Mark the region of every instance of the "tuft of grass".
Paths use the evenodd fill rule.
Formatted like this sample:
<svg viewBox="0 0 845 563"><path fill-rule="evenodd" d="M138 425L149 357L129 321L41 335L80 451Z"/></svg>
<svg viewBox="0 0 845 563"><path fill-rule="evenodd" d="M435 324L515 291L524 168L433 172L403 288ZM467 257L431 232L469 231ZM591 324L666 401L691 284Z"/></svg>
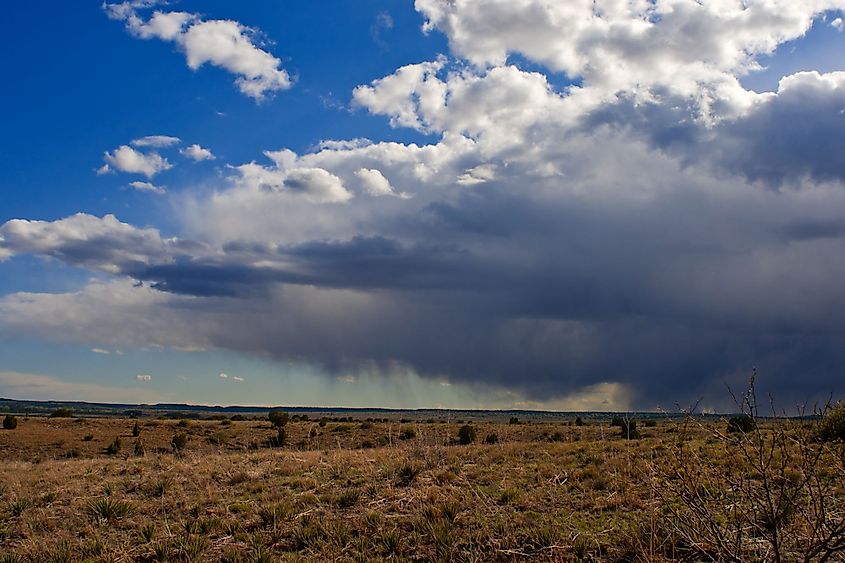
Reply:
<svg viewBox="0 0 845 563"><path fill-rule="evenodd" d="M415 481L421 470L419 466L409 463L407 463L400 466L396 471L396 481L399 486L408 486Z"/></svg>
<svg viewBox="0 0 845 563"><path fill-rule="evenodd" d="M50 563L71 563L76 560L73 554L72 548L70 544L67 540L62 540L49 550L49 554L48 556Z"/></svg>
<svg viewBox="0 0 845 563"><path fill-rule="evenodd" d="M185 535L176 539L174 543L175 548L180 557L188 561L195 561L199 560L201 555L206 551L208 545L208 541L206 537L201 535Z"/></svg>
<svg viewBox="0 0 845 563"><path fill-rule="evenodd" d="M325 538L325 532L323 528L318 522L311 518L302 518L298 527L293 530L292 537L297 550L312 549L318 548Z"/></svg>
<svg viewBox="0 0 845 563"><path fill-rule="evenodd" d="M382 552L387 556L399 555L401 550L402 537L402 533L398 528L393 528L389 530L384 530L379 534L378 539Z"/></svg>
<svg viewBox="0 0 845 563"><path fill-rule="evenodd" d="M12 517L17 517L21 515L24 511L32 505L32 502L27 498L24 498L15 500L9 502L9 511Z"/></svg>
<svg viewBox="0 0 845 563"><path fill-rule="evenodd" d="M275 528L288 519L294 514L294 506L289 502L280 502L265 506L260 508L258 514L261 519L262 526L266 528Z"/></svg>
<svg viewBox="0 0 845 563"><path fill-rule="evenodd" d="M152 548L153 552L154 561L161 562L165 562L170 561L173 550L173 546L171 542L166 540L162 540L154 544Z"/></svg>
<svg viewBox="0 0 845 563"><path fill-rule="evenodd" d="M147 524L140 529L139 534L142 540L146 543L151 543L154 538L156 533L156 527L152 524Z"/></svg>
<svg viewBox="0 0 845 563"><path fill-rule="evenodd" d="M511 504L519 498L519 491L514 488L508 488L503 490L502 490L499 496L499 504L504 505Z"/></svg>
<svg viewBox="0 0 845 563"><path fill-rule="evenodd" d="M357 504L362 494L361 489L347 489L338 495L334 500L334 504L339 508L344 509L349 508Z"/></svg>
<svg viewBox="0 0 845 563"><path fill-rule="evenodd" d="M168 478L164 478L157 481L153 484L149 492L150 496L155 497L163 497L168 491L172 485L172 480Z"/></svg>
<svg viewBox="0 0 845 563"><path fill-rule="evenodd" d="M125 501L118 500L110 497L103 497L88 502L88 510L96 519L107 522L119 520L131 514L134 511L132 505Z"/></svg>

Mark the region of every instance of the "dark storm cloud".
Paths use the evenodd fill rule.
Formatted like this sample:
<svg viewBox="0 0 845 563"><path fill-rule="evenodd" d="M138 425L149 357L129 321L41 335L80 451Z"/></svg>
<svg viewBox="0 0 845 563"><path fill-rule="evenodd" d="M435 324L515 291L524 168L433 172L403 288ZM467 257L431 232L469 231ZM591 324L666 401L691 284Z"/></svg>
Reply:
<svg viewBox="0 0 845 563"><path fill-rule="evenodd" d="M659 90L654 93L658 101L641 102L630 96L621 96L617 103L600 107L584 118L583 130L603 126L626 128L644 136L654 148L667 151L686 163L706 163L718 170L741 175L751 181L775 188L807 181L821 182L845 180L845 161L842 157L842 148L845 144L845 76L820 75L814 71L794 75L784 80L778 92L756 102L753 108L740 117L724 119L710 126L694 121L690 101Z"/></svg>

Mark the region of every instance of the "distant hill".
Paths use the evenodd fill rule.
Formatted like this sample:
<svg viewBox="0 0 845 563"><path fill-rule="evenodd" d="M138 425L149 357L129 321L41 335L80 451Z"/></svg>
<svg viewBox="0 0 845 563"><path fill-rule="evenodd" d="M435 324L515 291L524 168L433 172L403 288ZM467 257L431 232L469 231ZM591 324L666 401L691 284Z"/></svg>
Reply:
<svg viewBox="0 0 845 563"><path fill-rule="evenodd" d="M640 412L632 413L594 412L565 412L518 410L408 409L377 408L280 406L272 407L248 406L216 406L173 403L145 404L105 403L78 401L37 401L0 398L0 411L38 416L47 415L60 408L70 409L77 416L114 416L153 417L160 416L194 418L215 415L231 415L236 414L258 416L263 416L272 410L282 410L295 414L311 414L324 416L340 414L357 418L363 418L369 415L377 415L381 417L422 419L431 418L455 418L470 419L516 417L521 420L548 421L573 418L577 416L590 419L606 419L622 414L635 418L675 418L683 415L679 413Z"/></svg>

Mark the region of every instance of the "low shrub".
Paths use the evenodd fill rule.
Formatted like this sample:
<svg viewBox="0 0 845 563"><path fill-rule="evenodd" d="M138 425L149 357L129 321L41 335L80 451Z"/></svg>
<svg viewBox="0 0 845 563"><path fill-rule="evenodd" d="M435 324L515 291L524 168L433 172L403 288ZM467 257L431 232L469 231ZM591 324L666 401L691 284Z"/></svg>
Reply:
<svg viewBox="0 0 845 563"><path fill-rule="evenodd" d="M180 453L186 446L188 442L188 438L187 434L183 433L178 433L173 436L171 440L171 445L176 453Z"/></svg>
<svg viewBox="0 0 845 563"><path fill-rule="evenodd" d="M727 429L729 433L747 433L755 430L756 424L753 418L747 414L742 414L731 417L728 421L728 425Z"/></svg>
<svg viewBox="0 0 845 563"><path fill-rule="evenodd" d="M290 418L287 412L278 410L276 411L270 411L268 414L268 419L274 426L279 427L283 427L289 422Z"/></svg>
<svg viewBox="0 0 845 563"><path fill-rule="evenodd" d="M489 434L487 434L484 440L484 443L489 445L496 444L500 441L497 434L493 433Z"/></svg>
<svg viewBox="0 0 845 563"><path fill-rule="evenodd" d="M839 403L827 411L819 422L816 431L816 436L819 441L827 442L838 441L845 441L845 403Z"/></svg>
<svg viewBox="0 0 845 563"><path fill-rule="evenodd" d="M625 439L631 440L632 439L637 439L641 437L640 433L637 427L637 421L632 419L624 419L622 424L620 427L620 436Z"/></svg>
<svg viewBox="0 0 845 563"><path fill-rule="evenodd" d="M3 428L7 430L12 430L16 428L18 424L18 418L8 413L4 418L3 423Z"/></svg>
<svg viewBox="0 0 845 563"><path fill-rule="evenodd" d="M458 432L458 437L459 443L463 445L467 445L473 443L476 439L476 431L474 427L468 424L461 426Z"/></svg>
<svg viewBox="0 0 845 563"><path fill-rule="evenodd" d="M408 440L412 439L416 437L416 432L414 428L409 427L402 430L399 436L400 440Z"/></svg>
<svg viewBox="0 0 845 563"><path fill-rule="evenodd" d="M60 408L50 413L50 418L71 418L73 415L73 411L68 408Z"/></svg>
<svg viewBox="0 0 845 563"><path fill-rule="evenodd" d="M109 455L117 455L121 451L122 447L121 441L119 437L115 437L115 438L107 447L105 452Z"/></svg>
<svg viewBox="0 0 845 563"><path fill-rule="evenodd" d="M140 426L136 421L135 423L132 430L132 436L136 438L140 436L141 430Z"/></svg>

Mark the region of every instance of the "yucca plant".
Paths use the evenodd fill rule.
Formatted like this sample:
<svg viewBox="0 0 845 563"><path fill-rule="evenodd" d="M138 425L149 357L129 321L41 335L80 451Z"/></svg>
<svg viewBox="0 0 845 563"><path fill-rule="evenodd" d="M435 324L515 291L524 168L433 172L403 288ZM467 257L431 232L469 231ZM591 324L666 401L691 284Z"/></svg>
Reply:
<svg viewBox="0 0 845 563"><path fill-rule="evenodd" d="M123 518L132 513L133 509L132 505L127 502L109 497L102 497L89 502L88 507L89 512L96 518L103 521L109 522Z"/></svg>

